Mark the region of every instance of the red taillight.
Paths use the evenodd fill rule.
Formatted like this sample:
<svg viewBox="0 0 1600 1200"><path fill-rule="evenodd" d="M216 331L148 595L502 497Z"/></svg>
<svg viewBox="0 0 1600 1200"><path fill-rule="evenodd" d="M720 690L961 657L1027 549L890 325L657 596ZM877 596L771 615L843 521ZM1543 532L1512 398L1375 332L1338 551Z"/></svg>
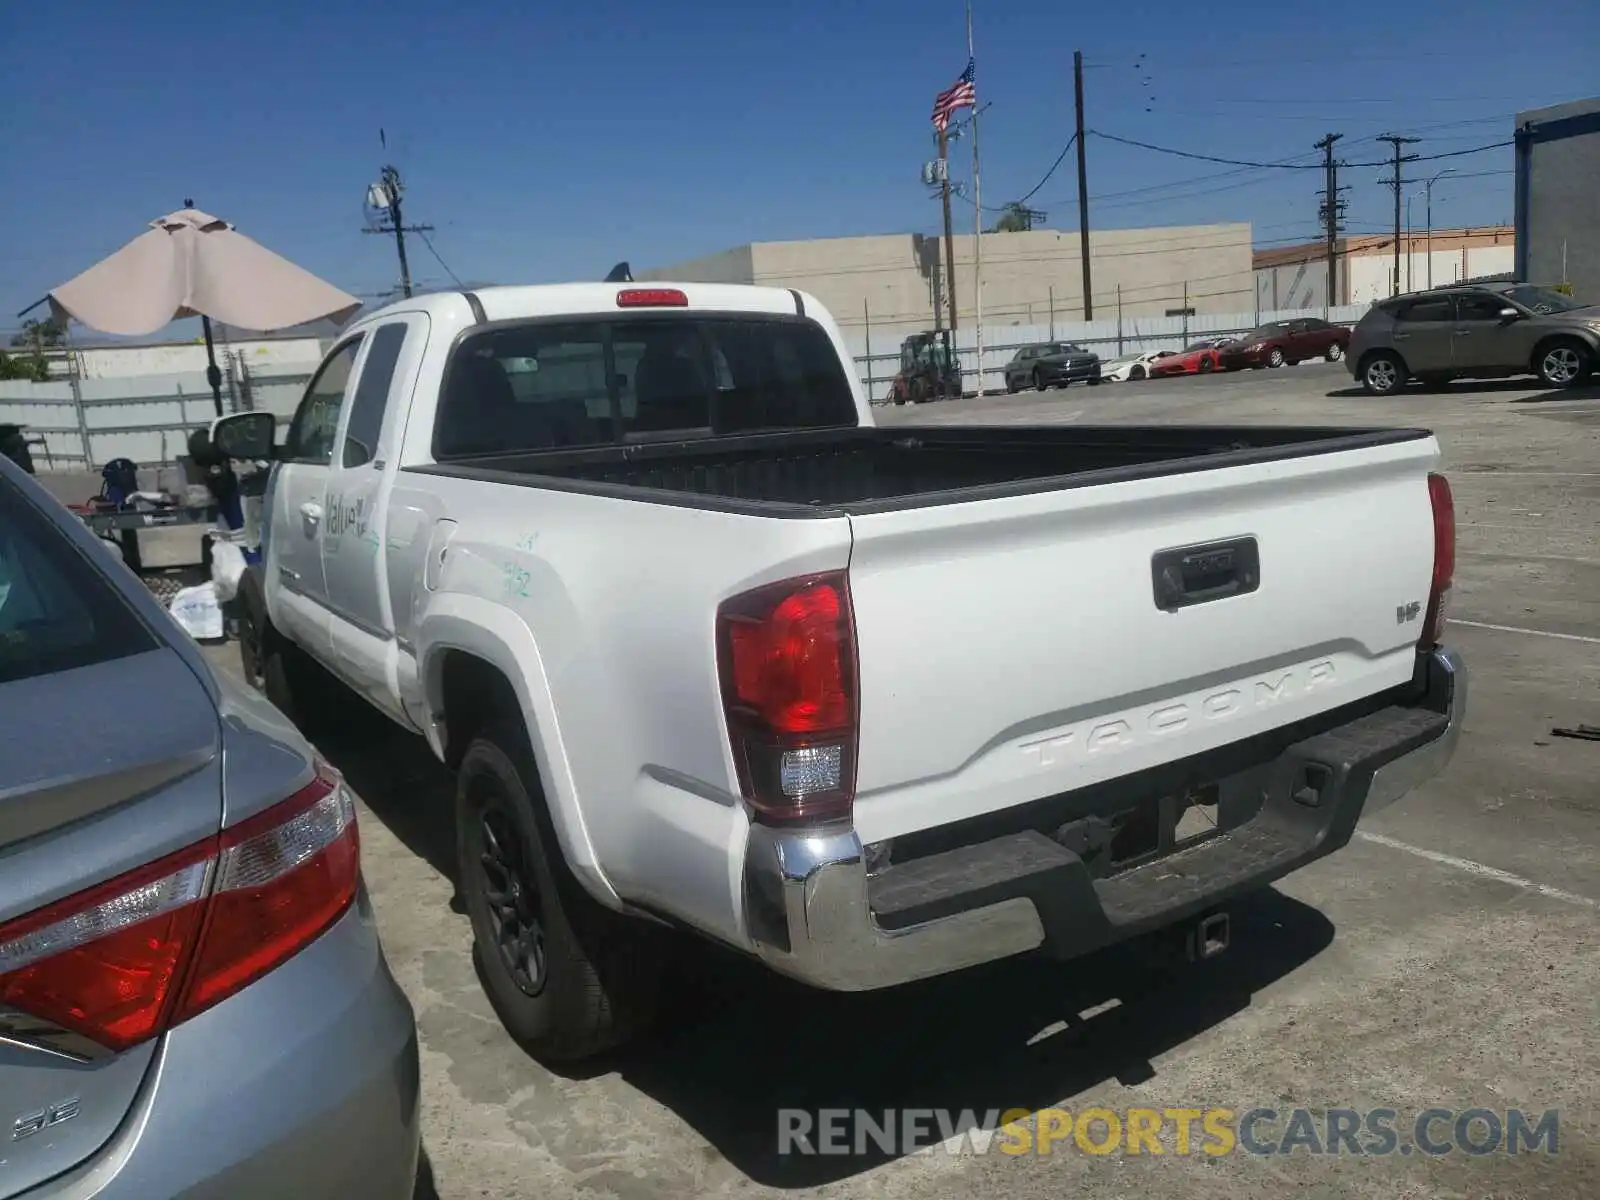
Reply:
<svg viewBox="0 0 1600 1200"><path fill-rule="evenodd" d="M1428 607L1423 632L1423 644L1434 645L1442 640L1447 607L1453 582L1456 547L1456 528L1452 492L1446 476L1430 473L1428 483L1433 518L1434 540L1433 570Z"/></svg>
<svg viewBox="0 0 1600 1200"><path fill-rule="evenodd" d="M618 308L637 307L687 307L688 299L683 290L666 288L625 289L618 292L617 303Z"/></svg>
<svg viewBox="0 0 1600 1200"><path fill-rule="evenodd" d="M117 1051L142 1042L220 1002L309 945L348 908L359 885L359 853L353 801L334 776L319 767L317 778L286 801L214 838L0 926L0 1004L45 1019Z"/></svg>
<svg viewBox="0 0 1600 1200"><path fill-rule="evenodd" d="M760 820L780 822L848 815L853 799L857 735L856 658L846 575L836 572L787 581L755 590L723 602L717 614L719 667L724 705L741 790Z"/></svg>

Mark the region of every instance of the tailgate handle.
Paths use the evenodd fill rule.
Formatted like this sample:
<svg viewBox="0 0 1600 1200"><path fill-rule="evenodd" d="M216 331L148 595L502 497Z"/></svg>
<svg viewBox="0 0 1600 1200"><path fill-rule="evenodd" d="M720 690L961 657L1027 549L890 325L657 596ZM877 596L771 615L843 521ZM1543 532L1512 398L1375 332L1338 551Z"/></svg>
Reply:
<svg viewBox="0 0 1600 1200"><path fill-rule="evenodd" d="M1181 608L1257 591L1260 579L1259 552L1255 537L1243 537L1230 540L1162 551L1152 556L1152 576L1155 605L1163 611L1175 611Z"/></svg>

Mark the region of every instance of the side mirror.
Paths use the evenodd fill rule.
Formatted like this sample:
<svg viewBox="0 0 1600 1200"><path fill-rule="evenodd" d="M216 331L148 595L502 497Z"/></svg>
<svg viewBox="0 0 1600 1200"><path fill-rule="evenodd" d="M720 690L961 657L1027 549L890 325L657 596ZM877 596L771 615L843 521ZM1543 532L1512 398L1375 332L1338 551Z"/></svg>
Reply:
<svg viewBox="0 0 1600 1200"><path fill-rule="evenodd" d="M1522 314L1519 310L1513 307L1508 306L1503 308L1498 312L1499 319L1503 322L1511 322L1520 319Z"/></svg>
<svg viewBox="0 0 1600 1200"><path fill-rule="evenodd" d="M276 418L271 412L251 411L225 416L214 420L210 429L211 442L218 452L230 459L247 460L269 460L273 457L276 429Z"/></svg>

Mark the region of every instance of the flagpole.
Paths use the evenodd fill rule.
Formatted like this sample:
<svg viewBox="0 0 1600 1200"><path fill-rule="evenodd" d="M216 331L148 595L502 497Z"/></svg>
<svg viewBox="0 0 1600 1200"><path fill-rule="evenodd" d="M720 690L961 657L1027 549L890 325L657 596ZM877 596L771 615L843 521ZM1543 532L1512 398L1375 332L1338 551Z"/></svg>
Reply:
<svg viewBox="0 0 1600 1200"><path fill-rule="evenodd" d="M976 94L975 73L971 125L973 134L971 138L974 191L974 286L977 368L977 395L984 395L984 353L982 285L982 211L978 129L979 121L979 106ZM971 4L969 0L966 6L966 20L969 61L975 61Z"/></svg>

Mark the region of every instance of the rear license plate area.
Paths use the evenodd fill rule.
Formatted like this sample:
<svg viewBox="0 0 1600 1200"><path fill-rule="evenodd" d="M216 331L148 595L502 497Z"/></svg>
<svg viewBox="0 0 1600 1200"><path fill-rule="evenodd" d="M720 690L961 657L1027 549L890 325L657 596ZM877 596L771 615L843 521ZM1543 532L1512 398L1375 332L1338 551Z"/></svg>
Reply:
<svg viewBox="0 0 1600 1200"><path fill-rule="evenodd" d="M1174 794L1149 797L1118 811L1081 817L1058 826L1052 833L1052 838L1083 860L1092 878L1101 878L1127 870L1213 837L1219 830L1219 788L1215 785L1205 785Z"/></svg>

